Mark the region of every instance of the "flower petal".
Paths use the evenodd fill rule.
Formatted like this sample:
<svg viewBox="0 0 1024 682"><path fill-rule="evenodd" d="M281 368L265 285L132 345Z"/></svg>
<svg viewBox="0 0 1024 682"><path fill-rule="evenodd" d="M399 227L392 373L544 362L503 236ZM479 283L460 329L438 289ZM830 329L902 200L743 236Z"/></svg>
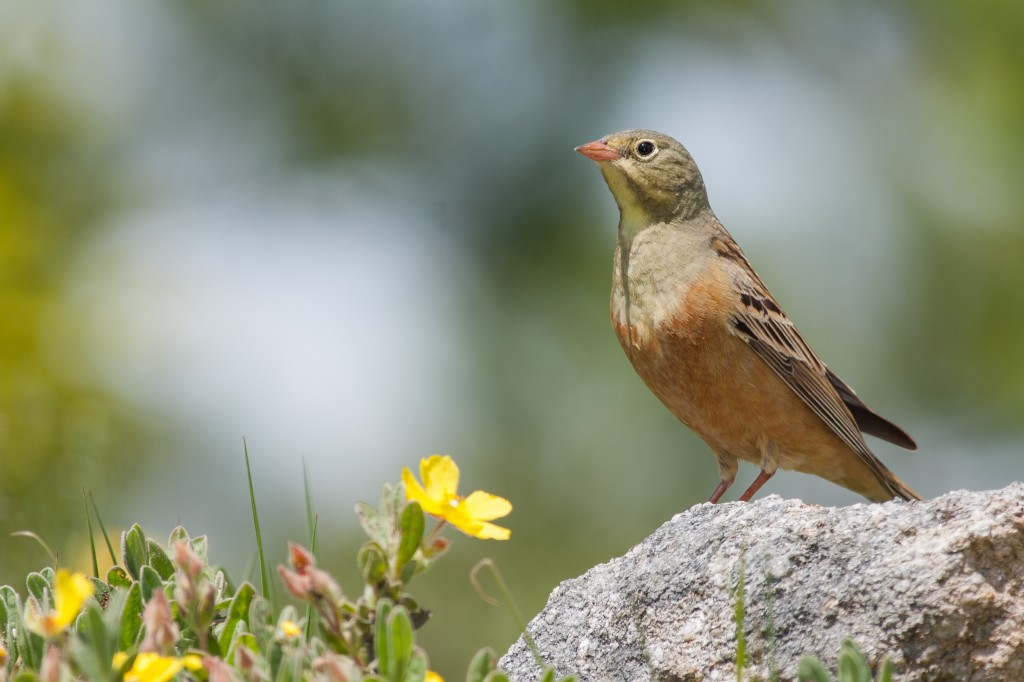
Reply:
<svg viewBox="0 0 1024 682"><path fill-rule="evenodd" d="M459 469L450 456L446 455L432 455L431 457L421 460L421 476L428 497L442 504L456 496L459 477Z"/></svg>
<svg viewBox="0 0 1024 682"><path fill-rule="evenodd" d="M488 521L508 515L512 509L511 503L504 498L481 491L475 491L464 499L465 512L472 517L484 521Z"/></svg>
<svg viewBox="0 0 1024 682"><path fill-rule="evenodd" d="M435 500L430 498L424 489L415 478L411 471L407 467L402 470L402 478L406 491L406 496L408 500L415 501L423 508L424 512L436 516L442 516L445 512L445 506L443 501Z"/></svg>
<svg viewBox="0 0 1024 682"><path fill-rule="evenodd" d="M179 659L168 657L164 657L152 652L144 652L138 654L132 667L124 676L125 682L167 682L184 668L184 663Z"/></svg>
<svg viewBox="0 0 1024 682"><path fill-rule="evenodd" d="M82 574L60 569L56 573L54 580L54 602L56 614L56 623L62 629L71 624L77 616L86 600L94 594L94 587L91 581Z"/></svg>
<svg viewBox="0 0 1024 682"><path fill-rule="evenodd" d="M510 529L486 522L481 522L479 530L473 536L482 539L509 540L511 533Z"/></svg>
<svg viewBox="0 0 1024 682"><path fill-rule="evenodd" d="M465 501L461 501L457 506L452 508L445 517L447 521L465 534L482 539L508 539L510 535L510 530L483 521L469 514L466 508Z"/></svg>

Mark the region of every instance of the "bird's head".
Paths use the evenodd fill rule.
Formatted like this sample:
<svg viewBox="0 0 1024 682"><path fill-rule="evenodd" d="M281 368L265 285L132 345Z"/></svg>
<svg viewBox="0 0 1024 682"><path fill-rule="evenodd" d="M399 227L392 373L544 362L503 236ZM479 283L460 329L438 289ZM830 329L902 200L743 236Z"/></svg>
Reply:
<svg viewBox="0 0 1024 682"><path fill-rule="evenodd" d="M676 140L666 135L648 130L625 130L577 147L576 151L595 161L599 166L620 210L623 224L648 224L685 220L708 208L707 194L700 172L688 151Z"/></svg>

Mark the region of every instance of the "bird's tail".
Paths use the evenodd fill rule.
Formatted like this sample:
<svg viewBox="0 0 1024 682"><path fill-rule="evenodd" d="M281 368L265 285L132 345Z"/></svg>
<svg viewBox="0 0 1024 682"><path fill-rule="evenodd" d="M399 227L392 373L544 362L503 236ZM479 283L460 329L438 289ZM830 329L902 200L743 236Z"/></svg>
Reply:
<svg viewBox="0 0 1024 682"><path fill-rule="evenodd" d="M918 493L906 484L895 474L879 462L880 468L880 481L884 487L890 494L883 499L873 500L876 501L886 501L897 497L909 501L919 501L923 499Z"/></svg>

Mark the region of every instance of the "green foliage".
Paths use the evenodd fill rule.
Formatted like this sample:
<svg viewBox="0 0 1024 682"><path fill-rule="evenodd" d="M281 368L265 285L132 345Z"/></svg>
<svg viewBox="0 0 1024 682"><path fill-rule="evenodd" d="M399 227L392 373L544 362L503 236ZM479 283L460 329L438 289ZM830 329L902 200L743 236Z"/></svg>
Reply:
<svg viewBox="0 0 1024 682"><path fill-rule="evenodd" d="M814 656L808 656L802 659L798 666L798 674L800 682L874 682L891 682L893 675L893 664L889 658L885 657L879 666L877 678L873 678L870 665L852 640L847 639L842 642L838 663L838 678L833 678L819 659Z"/></svg>
<svg viewBox="0 0 1024 682"><path fill-rule="evenodd" d="M407 501L402 484L382 486L379 509L361 503L356 510L368 538L357 554L364 581L355 599L350 599L331 575L317 566L313 552L291 543L288 564L278 566L278 574L288 593L307 605L304 618L292 603L278 609L248 581L235 586L225 572L209 563L207 538L190 536L183 527L173 529L166 545L146 535L138 523L121 534L118 562L102 579L47 568L27 575L25 603L13 587L0 586L0 680L62 679L119 680L129 672L143 682L172 679L263 680L286 681L312 678L353 682L434 682L441 679L429 670L427 653L416 644L416 630L427 622L429 615L406 590L410 581L431 566L451 544L439 536L440 522L427 534L425 514L418 503ZM484 649L473 659L467 678L468 682L499 682L506 679L492 650ZM545 682L556 682L555 672L547 667L540 678ZM60 615L72 601L74 606L64 621Z"/></svg>

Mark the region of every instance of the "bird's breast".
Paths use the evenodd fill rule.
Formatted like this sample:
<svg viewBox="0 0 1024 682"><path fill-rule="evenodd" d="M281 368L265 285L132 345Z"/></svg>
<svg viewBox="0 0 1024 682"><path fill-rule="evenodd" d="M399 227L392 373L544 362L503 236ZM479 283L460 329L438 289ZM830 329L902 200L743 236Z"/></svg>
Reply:
<svg viewBox="0 0 1024 682"><path fill-rule="evenodd" d="M610 303L612 322L624 347L637 349L657 342L657 337L667 332L697 330L706 323L711 310L709 304L723 288L703 240L666 226L653 226L626 240L620 238L614 257L612 290Z"/></svg>

